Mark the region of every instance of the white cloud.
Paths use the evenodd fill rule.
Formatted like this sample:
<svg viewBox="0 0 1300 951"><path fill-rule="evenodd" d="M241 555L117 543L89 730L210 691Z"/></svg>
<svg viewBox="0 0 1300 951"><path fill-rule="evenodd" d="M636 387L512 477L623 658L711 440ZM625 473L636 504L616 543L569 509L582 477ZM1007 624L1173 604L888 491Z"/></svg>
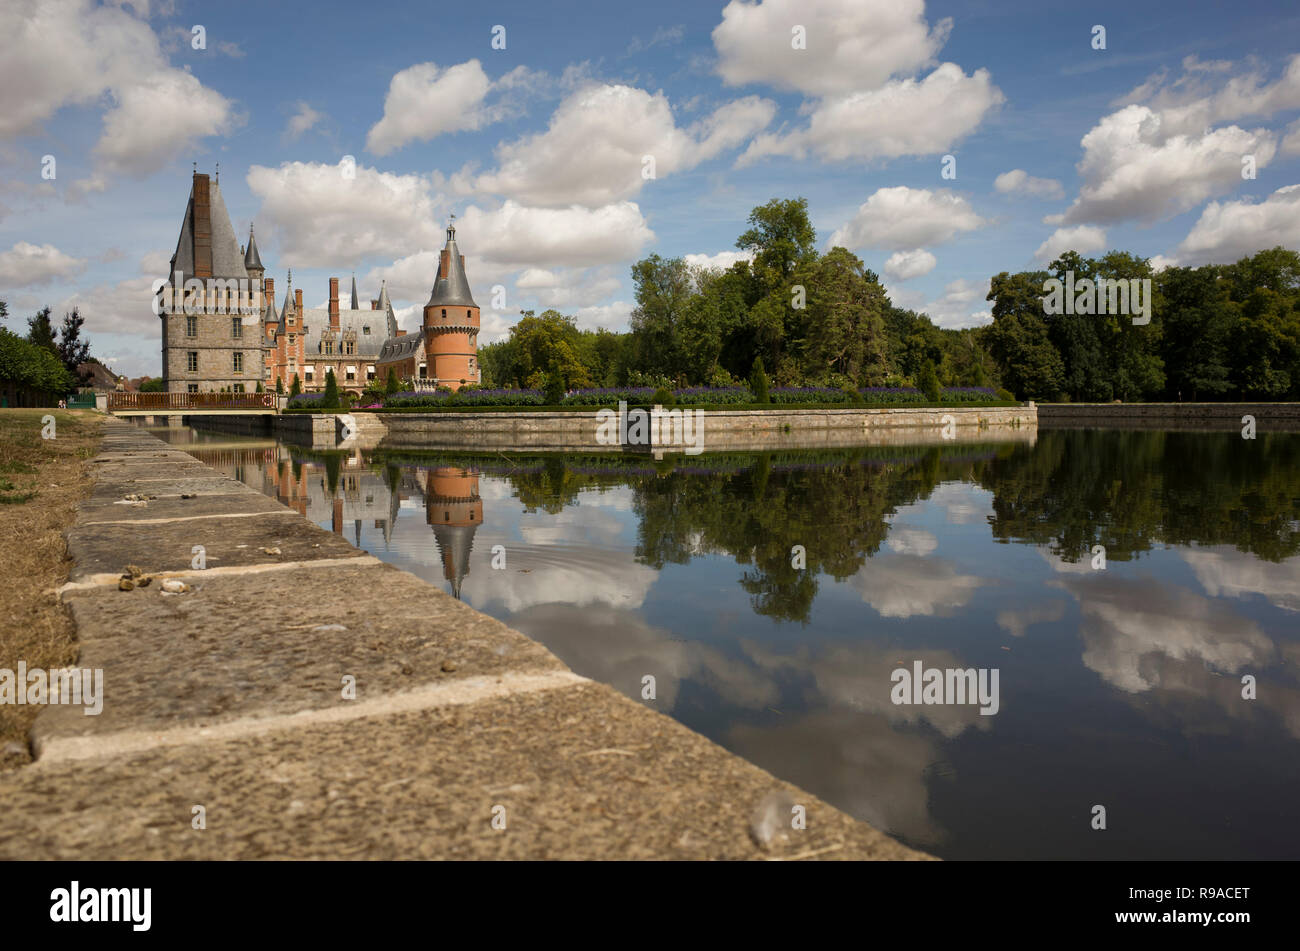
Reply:
<svg viewBox="0 0 1300 951"><path fill-rule="evenodd" d="M151 363L156 364L159 333L159 318L152 313L152 284L155 279L165 277L171 250L150 252L141 259L138 275L115 283L99 285L79 290L61 302L57 310L62 313L77 307L86 319L85 331L89 334L107 333L139 336L139 350L151 352Z"/></svg>
<svg viewBox="0 0 1300 951"><path fill-rule="evenodd" d="M252 165L246 179L251 192L262 201L257 218L260 235L264 228L279 240L279 265L320 267L353 266L366 256L410 253L412 249L441 247L443 205L432 193L431 180L417 175L399 175L357 165L354 178L345 177L343 165L291 162L275 168Z"/></svg>
<svg viewBox="0 0 1300 951"><path fill-rule="evenodd" d="M595 208L535 208L508 200L495 210L484 210L472 205L465 209L460 225L466 235L473 235L473 247L487 259L502 264L548 267L561 266L588 266L617 263L635 258L654 237L635 203L624 201Z"/></svg>
<svg viewBox="0 0 1300 951"><path fill-rule="evenodd" d="M1296 120L1287 127L1286 134L1280 145L1279 152L1282 156L1289 157L1300 155L1300 120Z"/></svg>
<svg viewBox="0 0 1300 951"><path fill-rule="evenodd" d="M594 330L602 328L610 330L626 329L634 304L620 300L609 304L579 308L575 315L577 325L582 329Z"/></svg>
<svg viewBox="0 0 1300 951"><path fill-rule="evenodd" d="M0 5L0 136L9 137L36 131L43 122L65 106L94 104L106 96L111 105L104 118L104 132L94 151L114 171L143 175L156 170L178 152L186 152L198 138L228 132L235 122L230 101L202 84L187 72L170 66L151 27L119 7L95 6L87 0L21 0Z"/></svg>
<svg viewBox="0 0 1300 951"><path fill-rule="evenodd" d="M313 108L306 101L298 101L297 106L297 111L290 119L286 127L285 136L291 140L296 139L316 125L324 115Z"/></svg>
<svg viewBox="0 0 1300 951"><path fill-rule="evenodd" d="M1214 194L1228 191L1241 183L1242 156L1254 155L1258 169L1267 166L1276 152L1276 142L1267 130L1248 131L1234 126L1199 133L1167 135L1162 115L1142 105L1130 105L1102 119L1082 140L1084 155L1077 168L1084 182L1075 201L1063 216L1063 222L1105 224L1132 219L1153 221L1187 211Z"/></svg>
<svg viewBox="0 0 1300 951"><path fill-rule="evenodd" d="M1221 77L1232 70L1234 64L1224 61L1202 63L1193 55L1183 60L1184 74L1172 82L1166 82L1164 74L1149 80L1124 99L1124 103L1143 103L1160 112L1166 134L1200 134L1215 124L1250 117L1268 117L1279 111L1300 109L1300 54L1292 56L1276 81L1268 83L1257 67L1224 81Z"/></svg>
<svg viewBox="0 0 1300 951"><path fill-rule="evenodd" d="M94 150L111 170L145 174L158 170L177 154L186 152L200 138L229 132L236 124L229 100L203 85L191 73L168 69L121 90L116 97L116 106L105 115L103 133Z"/></svg>
<svg viewBox="0 0 1300 951"><path fill-rule="evenodd" d="M1072 250L1084 255L1104 249L1107 243L1106 233L1103 228L1089 225L1081 225L1076 227L1059 228L1042 243L1034 253L1035 258L1044 263L1049 263L1065 251Z"/></svg>
<svg viewBox="0 0 1300 951"><path fill-rule="evenodd" d="M645 183L646 156L653 157L655 178L683 171L738 145L771 122L777 108L771 101L752 96L726 104L685 130L676 125L667 97L624 85L589 85L568 96L553 113L546 131L497 146L498 169L477 177L475 189L538 205L604 205L636 195Z"/></svg>
<svg viewBox="0 0 1300 951"><path fill-rule="evenodd" d="M1049 199L1059 199L1064 197L1064 190L1060 182L1054 179L1039 178L1031 176L1023 169L1014 169L997 176L994 183L995 188L998 192L1020 194Z"/></svg>
<svg viewBox="0 0 1300 951"><path fill-rule="evenodd" d="M751 261L753 254L749 251L722 251L711 255L699 253L688 254L684 255L684 260L687 266L726 270L740 261Z"/></svg>
<svg viewBox="0 0 1300 951"><path fill-rule="evenodd" d="M943 19L931 30L924 18L924 0L825 0L811 5L804 0L764 0L756 4L733 0L722 11L722 21L711 34L718 57L717 70L727 84L761 83L818 96L839 94L879 86L894 75L909 75L929 64L946 41L951 28L951 19ZM807 49L792 49L792 27L797 24L806 28Z"/></svg>
<svg viewBox="0 0 1300 951"><path fill-rule="evenodd" d="M1153 77L1124 99L1124 107L1100 120L1082 139L1084 154L1078 168L1084 183L1078 196L1062 218L1063 222L1105 224L1126 220L1155 221L1190 210L1211 197L1231 191L1242 183L1243 158L1253 155L1256 169L1267 167L1279 150L1276 135L1266 128L1247 130L1235 124L1214 128L1216 124L1300 108L1300 55L1291 57L1281 77L1269 84L1257 70L1224 79L1232 64L1204 64L1191 57L1184 60L1184 74L1170 83L1164 75ZM1284 151L1300 146L1287 140L1283 144Z"/></svg>
<svg viewBox="0 0 1300 951"><path fill-rule="evenodd" d="M785 155L801 159L811 152L825 162L939 154L947 151L977 127L989 111L1006 99L983 68L968 76L954 63L944 63L922 80L908 79L892 81L880 88L829 97L801 110L811 115L808 127L783 134L758 135L736 164L747 165L766 155Z"/></svg>
<svg viewBox="0 0 1300 951"><path fill-rule="evenodd" d="M947 329L958 329L991 323L991 312L985 308L989 285L988 279L978 280L956 279L946 285L942 296L925 304L921 310L929 316L936 326Z"/></svg>
<svg viewBox="0 0 1300 951"><path fill-rule="evenodd" d="M84 259L71 257L50 244L35 245L20 240L8 251L0 252L0 285L8 287L22 287L46 284L56 279L69 277L83 270L86 263Z"/></svg>
<svg viewBox="0 0 1300 951"><path fill-rule="evenodd" d="M898 251L891 255L886 261L883 267L884 273L899 280L904 281L925 275L932 271L937 265L937 260L935 256L926 250L918 248L910 251Z"/></svg>
<svg viewBox="0 0 1300 951"><path fill-rule="evenodd" d="M418 64L394 74L385 98L383 117L368 131L366 149L377 155L386 155L412 141L428 141L443 133L478 129L486 119L483 103L492 85L478 60L474 59L441 70L432 62Z"/></svg>
<svg viewBox="0 0 1300 951"><path fill-rule="evenodd" d="M978 576L958 574L947 560L911 554L897 554L885 557L878 556L852 577L851 583L859 592L863 600L883 617L902 618L917 616L948 616L967 603L982 583Z"/></svg>
<svg viewBox="0 0 1300 951"><path fill-rule="evenodd" d="M1293 558L1275 563L1225 547L1214 549L1180 549L1180 557L1189 564L1207 594L1214 597L1249 598L1255 596L1262 597L1281 609L1292 612L1300 612L1300 559Z"/></svg>
<svg viewBox="0 0 1300 951"><path fill-rule="evenodd" d="M941 243L952 239L961 232L974 230L985 224L965 199L948 190L914 189L904 186L877 189L860 207L852 219L832 234L829 246L842 246L852 250L867 248L890 250L903 250Z"/></svg>
<svg viewBox="0 0 1300 951"><path fill-rule="evenodd" d="M1289 248L1300 248L1300 184L1281 187L1258 204L1247 198L1233 201L1209 203L1188 235L1175 251L1180 263L1228 263L1262 250L1280 245Z"/></svg>

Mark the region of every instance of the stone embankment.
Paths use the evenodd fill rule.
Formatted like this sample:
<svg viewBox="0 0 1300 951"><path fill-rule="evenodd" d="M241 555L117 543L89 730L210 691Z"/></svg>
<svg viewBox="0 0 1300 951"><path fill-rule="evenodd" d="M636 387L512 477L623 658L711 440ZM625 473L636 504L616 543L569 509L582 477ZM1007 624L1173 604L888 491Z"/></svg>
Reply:
<svg viewBox="0 0 1300 951"><path fill-rule="evenodd" d="M261 418L192 417L198 428L248 435L272 435L287 442L317 449L347 448L440 449L463 451L621 451L624 447L602 443L598 437L602 424L596 409L589 411L561 412L350 413L347 425L334 415L293 413ZM922 444L946 439L962 443L995 440L1034 441L1037 427L1036 409L1030 404L1010 407L875 408L701 411L692 427L702 451L749 451ZM682 445L662 444L652 448L665 452L682 451Z"/></svg>
<svg viewBox="0 0 1300 951"><path fill-rule="evenodd" d="M1037 405L1038 422L1042 428L1086 428L1217 431L1241 430L1243 416L1253 416L1259 432L1300 432L1300 403L1286 403L1104 403L1098 404L1076 403L1046 403Z"/></svg>
<svg viewBox="0 0 1300 951"><path fill-rule="evenodd" d="M918 859L922 855L722 749L645 704L573 673L542 646L408 573L382 563L287 508L127 424L110 420L96 465L97 485L67 537L75 567L61 593L78 626L79 666L104 671L103 713L87 717L80 706L50 705L33 727L34 764L0 776L0 859L489 858L759 858ZM790 830L790 802L806 807L807 829ZM137 578L130 590L119 590L123 571Z"/></svg>

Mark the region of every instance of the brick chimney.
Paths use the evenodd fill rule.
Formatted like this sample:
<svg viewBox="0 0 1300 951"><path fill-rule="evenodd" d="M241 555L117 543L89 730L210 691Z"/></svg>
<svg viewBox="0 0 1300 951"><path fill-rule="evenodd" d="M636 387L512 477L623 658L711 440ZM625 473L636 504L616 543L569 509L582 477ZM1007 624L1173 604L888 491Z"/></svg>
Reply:
<svg viewBox="0 0 1300 951"><path fill-rule="evenodd" d="M407 333L407 331L402 329L398 329L397 332L397 336L405 336Z"/></svg>
<svg viewBox="0 0 1300 951"><path fill-rule="evenodd" d="M212 276L212 239L210 182L208 174L195 173L193 177L193 219L192 226L193 256L195 273L186 277L208 278Z"/></svg>
<svg viewBox="0 0 1300 951"><path fill-rule="evenodd" d="M274 278L266 278L264 281L264 301L270 303L274 312L275 299L274 290Z"/></svg>
<svg viewBox="0 0 1300 951"><path fill-rule="evenodd" d="M329 280L330 295L329 300L329 313L330 327L331 331L338 332L340 328L339 297L339 279L332 276Z"/></svg>
<svg viewBox="0 0 1300 951"><path fill-rule="evenodd" d="M301 320L303 309L302 288L295 288L295 313Z"/></svg>
<svg viewBox="0 0 1300 951"><path fill-rule="evenodd" d="M379 301L376 299L372 299L370 302L372 310L379 310Z"/></svg>

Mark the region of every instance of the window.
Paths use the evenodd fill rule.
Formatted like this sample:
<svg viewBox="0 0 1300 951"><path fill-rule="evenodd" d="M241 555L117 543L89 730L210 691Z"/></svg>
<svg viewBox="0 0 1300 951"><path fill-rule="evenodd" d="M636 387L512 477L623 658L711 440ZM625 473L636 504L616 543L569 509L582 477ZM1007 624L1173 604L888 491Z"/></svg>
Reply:
<svg viewBox="0 0 1300 951"><path fill-rule="evenodd" d="M187 393L199 393L199 388L197 383L191 383L187 385Z"/></svg>
<svg viewBox="0 0 1300 951"><path fill-rule="evenodd" d="M355 355L355 341L348 341L346 344L346 351L347 355Z"/></svg>
<svg viewBox="0 0 1300 951"><path fill-rule="evenodd" d="M238 317L234 317L232 320L231 331L232 329L232 338L239 339L243 337L243 327L242 318Z"/></svg>
<svg viewBox="0 0 1300 951"><path fill-rule="evenodd" d="M198 353L195 351L189 351L186 356L187 362L187 371L192 372L198 372Z"/></svg>
<svg viewBox="0 0 1300 951"><path fill-rule="evenodd" d="M371 331L371 327L367 325L363 327L363 333L366 335L370 335Z"/></svg>
<svg viewBox="0 0 1300 951"><path fill-rule="evenodd" d="M324 353L331 355L333 354L333 340L328 340L324 342Z"/></svg>
<svg viewBox="0 0 1300 951"><path fill-rule="evenodd" d="M419 364L419 370L418 375L420 379L427 379L427 366L424 364Z"/></svg>
<svg viewBox="0 0 1300 951"><path fill-rule="evenodd" d="M245 392L245 385L241 383L236 383L233 387L233 392L236 393L241 393L241 394Z"/></svg>
<svg viewBox="0 0 1300 951"><path fill-rule="evenodd" d="M447 313L446 309L442 309L441 312L441 317L445 319L447 315Z"/></svg>
<svg viewBox="0 0 1300 951"><path fill-rule="evenodd" d="M305 370L305 376L306 382L310 383L313 382L314 372L314 367L307 367Z"/></svg>
<svg viewBox="0 0 1300 951"><path fill-rule="evenodd" d="M376 377L376 372L374 366L369 366L367 369L367 381L373 381Z"/></svg>
<svg viewBox="0 0 1300 951"><path fill-rule="evenodd" d="M466 314L466 319L468 320L472 320L472 313L471 311L467 309Z"/></svg>
<svg viewBox="0 0 1300 951"><path fill-rule="evenodd" d="M296 341L296 334L290 332L288 342L290 347L294 346Z"/></svg>
<svg viewBox="0 0 1300 951"><path fill-rule="evenodd" d="M243 372L244 364L244 359L243 361L244 354L241 352L235 352L233 355L233 366L234 372Z"/></svg>
<svg viewBox="0 0 1300 951"><path fill-rule="evenodd" d="M196 337L198 334L198 323L197 316L186 316L186 335L189 337Z"/></svg>
<svg viewBox="0 0 1300 951"><path fill-rule="evenodd" d="M346 373L346 380L349 382L354 382L356 377L355 370L350 368Z"/></svg>

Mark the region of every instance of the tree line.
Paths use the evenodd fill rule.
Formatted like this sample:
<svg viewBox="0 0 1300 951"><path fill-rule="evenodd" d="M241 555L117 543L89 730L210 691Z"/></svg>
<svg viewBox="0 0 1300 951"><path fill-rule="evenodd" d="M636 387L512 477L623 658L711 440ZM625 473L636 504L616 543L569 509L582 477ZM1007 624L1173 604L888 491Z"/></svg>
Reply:
<svg viewBox="0 0 1300 951"><path fill-rule="evenodd" d="M992 323L956 331L937 327L927 314L893 305L875 272L842 246L820 253L804 199L775 199L754 209L735 245L749 257L726 268L701 267L653 253L631 267L636 299L628 333L583 330L559 310L525 311L507 338L479 348L484 387L542 388L555 376L568 388L630 386L725 386L752 382L756 365L775 386L885 387L1001 387L1019 399L1086 401L1300 399L1300 254L1283 248L1267 250L1233 264L1153 270L1149 260L1116 250L1096 259L1066 251L1045 270L998 274L991 281ZM1100 278L1151 279L1152 321L1136 326L1126 315L1072 314L1044 314L1045 281L1070 271L1075 281Z"/></svg>

